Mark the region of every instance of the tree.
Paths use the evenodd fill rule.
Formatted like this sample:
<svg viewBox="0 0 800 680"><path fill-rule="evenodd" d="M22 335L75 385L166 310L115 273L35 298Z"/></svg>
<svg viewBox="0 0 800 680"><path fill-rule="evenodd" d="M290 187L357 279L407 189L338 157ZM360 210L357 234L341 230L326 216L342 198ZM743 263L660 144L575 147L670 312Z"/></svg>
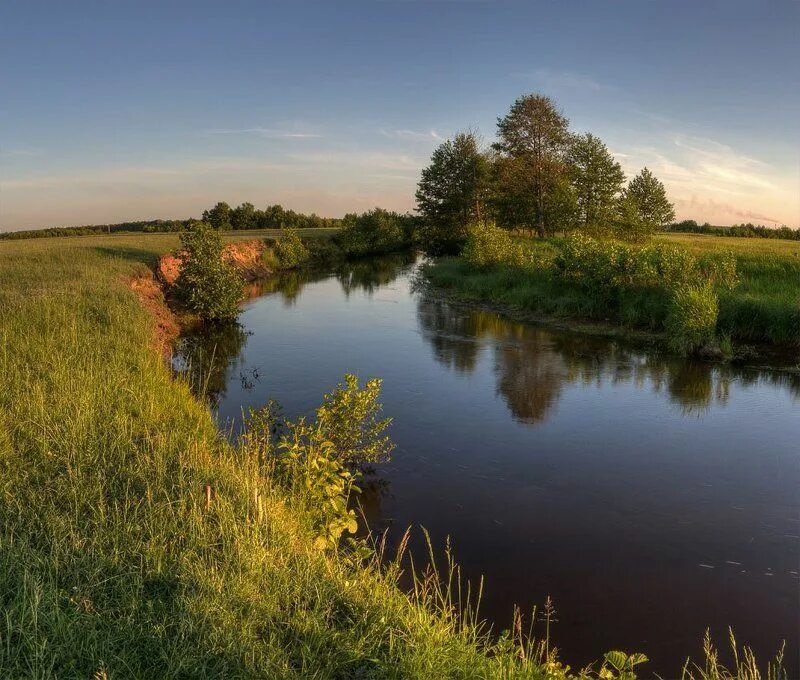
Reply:
<svg viewBox="0 0 800 680"><path fill-rule="evenodd" d="M630 194L624 193L616 202L613 218L613 235L618 239L635 243L641 243L650 238L657 229L657 225L642 215L635 200Z"/></svg>
<svg viewBox="0 0 800 680"><path fill-rule="evenodd" d="M458 133L453 140L448 140L434 150L430 165L422 171L416 194L417 210L423 216L422 238L425 248L433 254L457 253L465 240L467 227L471 221L482 218L488 168L486 159L480 150L478 141L474 133Z"/></svg>
<svg viewBox="0 0 800 680"><path fill-rule="evenodd" d="M570 172L573 186L575 190L577 207L577 221L580 227L595 232L601 232L608 229L613 218L617 200L622 190L625 177L622 169L600 139L590 133L573 137L569 152Z"/></svg>
<svg viewBox="0 0 800 680"><path fill-rule="evenodd" d="M202 219L215 229L220 230L227 230L231 229L231 207L225 202L219 202L210 210L203 211Z"/></svg>
<svg viewBox="0 0 800 680"><path fill-rule="evenodd" d="M669 202L664 185L653 174L646 166L638 175L631 180L625 193L635 204L642 219L653 225L654 229L662 228L675 220L674 206Z"/></svg>
<svg viewBox="0 0 800 680"><path fill-rule="evenodd" d="M235 208L230 211L229 220L231 228L235 230L241 230L254 228L256 221L256 212L253 204L246 202Z"/></svg>
<svg viewBox="0 0 800 680"><path fill-rule="evenodd" d="M518 99L504 118L498 119L498 141L493 147L499 152L495 173L496 205L498 221L508 227L525 227L536 229L540 236L555 232L558 225L558 214L552 211L553 205L561 205L561 201L552 201L552 194L563 191L563 180L568 176L565 155L569 141L568 122L548 97L541 95L527 95Z"/></svg>

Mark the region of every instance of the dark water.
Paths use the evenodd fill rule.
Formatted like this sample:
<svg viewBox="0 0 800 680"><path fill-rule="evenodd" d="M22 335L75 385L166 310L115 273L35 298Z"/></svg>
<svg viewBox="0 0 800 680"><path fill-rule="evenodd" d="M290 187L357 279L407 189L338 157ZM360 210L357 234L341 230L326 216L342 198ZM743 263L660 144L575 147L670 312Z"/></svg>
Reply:
<svg viewBox="0 0 800 680"><path fill-rule="evenodd" d="M380 482L364 500L372 528L387 527L395 542L407 526L425 526L438 546L450 535L457 558L468 578L486 577L481 613L499 628L508 627L515 602L527 611L552 596L557 612L552 636L573 668L611 649L646 652L652 661L645 669L673 678L687 655L698 653L705 628L724 643L729 625L766 660L785 638L790 677L797 677L800 611L800 379L787 373L741 370L661 357L611 341L543 330L504 320L495 314L452 305L411 288L415 265L403 258L363 262L332 274L292 274L266 283L240 316L243 328L215 336L187 338L186 351L197 369L214 349L216 369L204 373L221 422L238 422L242 409L278 399L289 416L310 412L347 371L385 379L382 398L397 448L390 463L377 470Z"/></svg>

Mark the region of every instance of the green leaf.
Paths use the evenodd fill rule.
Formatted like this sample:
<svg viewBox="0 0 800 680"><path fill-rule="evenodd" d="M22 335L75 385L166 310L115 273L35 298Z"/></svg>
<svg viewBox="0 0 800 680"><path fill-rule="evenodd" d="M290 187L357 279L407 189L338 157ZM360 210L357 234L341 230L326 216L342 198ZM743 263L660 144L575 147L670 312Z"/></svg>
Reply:
<svg viewBox="0 0 800 680"><path fill-rule="evenodd" d="M627 654L621 651L610 651L605 654L605 660L613 667L617 670L620 671L624 669L628 660Z"/></svg>

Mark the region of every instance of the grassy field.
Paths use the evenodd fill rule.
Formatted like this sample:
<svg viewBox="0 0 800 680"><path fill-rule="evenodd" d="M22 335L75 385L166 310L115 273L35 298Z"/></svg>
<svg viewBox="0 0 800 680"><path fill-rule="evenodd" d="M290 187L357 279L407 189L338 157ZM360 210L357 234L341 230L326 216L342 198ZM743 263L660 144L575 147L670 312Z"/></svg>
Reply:
<svg viewBox="0 0 800 680"><path fill-rule="evenodd" d="M178 240L167 234L0 242L0 603L0 678L191 678L562 678L562 669L543 665L532 649L507 636L494 644L473 624L455 614L433 580L419 582L410 597L396 587L397 567L379 571L376 558L363 563L343 554L320 551L313 546L310 522L299 503L264 474L262 463L221 439L209 413L171 373L152 345L153 322L126 284ZM753 669L742 668L734 677L757 678ZM726 678L714 669L697 677Z"/></svg>
<svg viewBox="0 0 800 680"><path fill-rule="evenodd" d="M800 346L800 242L683 234L659 234L657 240L682 246L698 255L711 257L727 252L734 252L741 281L734 290L720 292L718 331L739 343L767 344L790 348ZM462 260L446 259L429 269L431 281L463 297L499 303L522 310L559 318L614 322L632 328L657 329L663 316L663 301L657 296L633 293L622 298L617 316L612 318L605 304L588 296L582 291L543 272L527 271L522 275L517 271L497 267L482 271L470 269ZM525 239L528 246L546 258L555 255L558 242Z"/></svg>

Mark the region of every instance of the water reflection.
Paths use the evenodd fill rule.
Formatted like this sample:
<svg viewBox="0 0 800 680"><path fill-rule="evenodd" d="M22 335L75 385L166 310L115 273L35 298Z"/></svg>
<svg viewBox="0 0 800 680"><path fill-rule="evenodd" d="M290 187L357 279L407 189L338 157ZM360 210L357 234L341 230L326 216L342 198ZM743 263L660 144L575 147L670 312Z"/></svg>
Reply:
<svg viewBox="0 0 800 680"><path fill-rule="evenodd" d="M237 323L230 323L216 326L203 332L192 332L181 337L177 345L173 361L173 369L177 375L186 380L194 393L206 399L212 406L216 406L226 395L230 371L235 370L250 333ZM249 374L242 372L240 379L243 385L251 385L258 380L258 373L250 369Z"/></svg>
<svg viewBox="0 0 800 680"><path fill-rule="evenodd" d="M638 350L615 341L576 334L554 333L506 319L493 312L458 306L423 293L418 299L417 316L423 337L430 345L437 363L461 373L469 373L475 370L480 353L485 350L493 353L497 390L518 422L532 424L543 422L556 405L565 386L572 384L595 385L631 383L640 389L646 385L656 392L664 391L685 415L702 415L713 406L727 404L733 380L750 386L761 381L788 388L796 399L800 394L800 375L782 372L760 372L661 355L653 351Z"/></svg>

